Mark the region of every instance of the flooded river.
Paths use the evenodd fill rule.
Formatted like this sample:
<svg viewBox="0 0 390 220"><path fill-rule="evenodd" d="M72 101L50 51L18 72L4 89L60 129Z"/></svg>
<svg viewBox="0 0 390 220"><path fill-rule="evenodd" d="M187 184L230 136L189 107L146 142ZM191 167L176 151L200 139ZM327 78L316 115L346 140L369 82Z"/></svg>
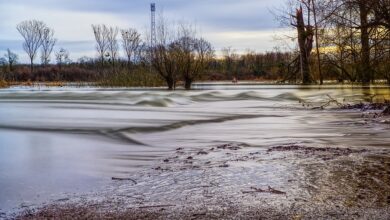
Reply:
<svg viewBox="0 0 390 220"><path fill-rule="evenodd" d="M193 148L201 149L218 144L235 143L249 147L260 148L283 144L304 144L310 146L346 146L367 148L390 147L390 124L367 123L358 110L336 110L334 105L324 110L312 109L328 102L330 97L336 99L341 103L355 103L363 101L390 99L390 89L386 87L367 88L335 87L308 87L252 85L197 84L194 91L179 91L171 92L155 89L146 90L83 88L14 87L0 90L0 212L7 212L14 209L62 198L64 194L84 193L102 188L111 181L111 177L125 177L130 173L148 167L180 148L189 149Z"/></svg>

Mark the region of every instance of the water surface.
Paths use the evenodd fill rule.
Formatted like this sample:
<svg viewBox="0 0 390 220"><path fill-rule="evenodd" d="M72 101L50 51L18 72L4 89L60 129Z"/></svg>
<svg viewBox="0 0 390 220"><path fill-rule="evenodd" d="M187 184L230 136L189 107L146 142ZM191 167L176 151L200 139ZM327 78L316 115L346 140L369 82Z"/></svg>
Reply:
<svg viewBox="0 0 390 220"><path fill-rule="evenodd" d="M389 125L383 124L367 123L361 116L361 112L353 110L312 110L312 106L319 106L329 101L329 97L335 98L341 103L353 103L364 101L389 99L390 89L386 87L368 88L334 86L324 87L271 86L261 85L197 84L194 91L180 91L170 92L157 89L120 89L76 88L16 87L0 90L0 213L16 208L63 198L65 194L83 193L103 187L110 182L111 177L123 177L130 173L147 167L169 154L177 148L199 148L222 143L240 143L253 147L266 147L280 144L303 143L307 145L320 146L390 147Z"/></svg>

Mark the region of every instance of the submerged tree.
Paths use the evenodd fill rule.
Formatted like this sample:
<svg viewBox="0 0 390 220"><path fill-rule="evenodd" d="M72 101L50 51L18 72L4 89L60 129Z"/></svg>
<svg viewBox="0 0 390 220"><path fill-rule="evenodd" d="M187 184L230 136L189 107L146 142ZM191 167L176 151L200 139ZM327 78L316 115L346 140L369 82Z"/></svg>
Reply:
<svg viewBox="0 0 390 220"><path fill-rule="evenodd" d="M152 48L152 56L151 60L153 68L154 68L161 77L165 80L169 90L173 90L176 89L177 78L178 72L175 58L172 52L172 48L168 45L158 44Z"/></svg>
<svg viewBox="0 0 390 220"><path fill-rule="evenodd" d="M356 70L359 81L366 85L375 79L375 69L374 65L376 56L372 53L375 52L374 47L380 44L379 41L374 44L375 38L374 34L379 27L374 17L375 13L375 9L378 2L383 0L368 1L364 0L341 0L333 1L327 0L329 8L324 9L324 19L328 24L328 29L333 30L331 29L339 28L348 30L349 48L351 55L351 59L350 61Z"/></svg>
<svg viewBox="0 0 390 220"><path fill-rule="evenodd" d="M314 35L312 26L308 25L305 25L303 11L302 7L300 7L300 8L296 10L296 15L292 17L294 17L295 21L296 22L291 24L296 27L298 34L298 43L300 55L299 54L299 59L300 69L302 76L302 83L305 84L309 84L313 83L313 79L311 75L310 68L310 58L311 52L313 48L313 37Z"/></svg>
<svg viewBox="0 0 390 220"><path fill-rule="evenodd" d="M294 59L288 66L290 75L296 75L300 70L304 83L310 83L310 76L314 78L313 70L318 69L320 83L323 79L325 74L331 79L335 77L342 83L345 78L353 82L357 81L366 85L375 81L378 77L387 78L388 68L386 64L390 61L390 53L388 53L390 45L389 37L390 35L390 0L375 0L371 1L363 0L287 0L289 9L300 8L295 12L289 12L289 10L282 12L281 20L285 21L293 18L293 25L297 30L298 34L296 36L298 40L299 58ZM316 50L317 62L313 62L314 55L309 55L315 39L316 45ZM320 57L320 48L323 51ZM314 22L314 26L310 25ZM317 63L317 67L313 66Z"/></svg>
<svg viewBox="0 0 390 220"><path fill-rule="evenodd" d="M321 62L320 47L319 29L319 25L317 11L318 4L317 4L316 0L311 0L312 9L313 13L314 25L314 33L316 45L316 49L317 63L318 72L320 80L320 84L322 85L324 80L322 70ZM310 6L310 1L309 3L309 8Z"/></svg>
<svg viewBox="0 0 390 220"><path fill-rule="evenodd" d="M172 46L176 39L175 31L168 24L166 20L162 17L160 17L159 21L156 28L157 30L157 40L156 45L151 46L150 49L151 59L151 63L153 67L160 76L165 80L169 90L173 90L176 89L176 86L178 74L178 67L176 58L174 54L174 49Z"/></svg>
<svg viewBox="0 0 390 220"><path fill-rule="evenodd" d="M189 90L194 80L200 76L205 70L209 63L213 57L214 53L211 44L202 38L196 38L196 31L186 27L187 26L182 25L179 30L181 36L177 41L173 42L171 46L173 50L174 56L176 58L178 67L177 68L181 74L184 84L185 89Z"/></svg>
<svg viewBox="0 0 390 220"><path fill-rule="evenodd" d="M320 78L322 82L322 72L320 68L319 39L317 14L318 0L316 3L312 0L287 0L287 6L288 8L281 12L278 18L282 24L292 26L296 31L296 35L289 38L296 40L298 49L297 54L298 54L291 62L287 64L286 73L282 82L287 80L295 82L299 78L301 78L302 84L310 84L315 83L311 66L312 64L312 53L314 42L316 39L317 60ZM314 26L310 25L314 19ZM300 74L300 77L296 75Z"/></svg>
<svg viewBox="0 0 390 220"><path fill-rule="evenodd" d="M17 29L24 39L23 48L26 52L27 53L30 60L30 69L32 73L33 71L33 64L34 60L36 57L37 52L42 43L44 32L46 26L42 21L32 20L27 20L29 21L24 21L20 23L17 25Z"/></svg>
<svg viewBox="0 0 390 220"><path fill-rule="evenodd" d="M373 74L371 66L370 49L371 49L370 44L370 38L369 34L370 30L369 23L369 17L370 9L369 2L365 0L357 0L353 2L357 5L360 18L360 23L361 24L356 27L360 29L361 51L361 66L360 73L363 85L364 84L369 84L373 77L372 73Z"/></svg>
<svg viewBox="0 0 390 220"><path fill-rule="evenodd" d="M176 26L168 26L167 22L161 17L157 27L157 45L151 48L152 65L157 72L166 82L168 86L168 89L173 90L176 88L176 84L179 79L183 79L185 89L190 89L193 82L203 73L213 57L214 53L211 44L202 38L198 38L196 35L196 31L191 24L183 24Z"/></svg>

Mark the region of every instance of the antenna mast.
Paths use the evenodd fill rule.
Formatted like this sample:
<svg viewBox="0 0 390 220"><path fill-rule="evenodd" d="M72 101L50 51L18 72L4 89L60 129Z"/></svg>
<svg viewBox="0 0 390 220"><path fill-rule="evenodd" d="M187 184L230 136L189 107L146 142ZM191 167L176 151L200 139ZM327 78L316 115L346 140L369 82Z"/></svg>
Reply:
<svg viewBox="0 0 390 220"><path fill-rule="evenodd" d="M154 47L156 44L156 23L155 19L156 5L155 3L151 3L151 40L150 44L151 42L151 47Z"/></svg>

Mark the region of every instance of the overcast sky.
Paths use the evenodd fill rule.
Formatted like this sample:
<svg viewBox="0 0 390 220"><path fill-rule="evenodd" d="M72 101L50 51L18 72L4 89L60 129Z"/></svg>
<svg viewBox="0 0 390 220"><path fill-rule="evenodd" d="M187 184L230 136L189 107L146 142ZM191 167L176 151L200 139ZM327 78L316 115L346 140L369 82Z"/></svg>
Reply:
<svg viewBox="0 0 390 220"><path fill-rule="evenodd" d="M141 33L145 33L150 27L150 1L140 0L0 0L0 55L4 54L6 49L9 48L19 54L21 61L26 62L26 56L22 48L22 39L15 26L23 20L34 19L41 20L55 30L55 36L59 41L55 49L63 47L69 51L73 60L83 56L95 57L93 35L90 24L104 24L116 26L123 28L130 27L137 28ZM250 49L259 52L271 50L280 43L273 38L277 35L283 34L288 30L281 28L270 11L282 6L285 0L156 0L157 10L163 11L164 17L171 21L183 21L195 23L201 35L212 43L217 51L224 47L231 47L240 52ZM37 58L36 63L40 62Z"/></svg>

